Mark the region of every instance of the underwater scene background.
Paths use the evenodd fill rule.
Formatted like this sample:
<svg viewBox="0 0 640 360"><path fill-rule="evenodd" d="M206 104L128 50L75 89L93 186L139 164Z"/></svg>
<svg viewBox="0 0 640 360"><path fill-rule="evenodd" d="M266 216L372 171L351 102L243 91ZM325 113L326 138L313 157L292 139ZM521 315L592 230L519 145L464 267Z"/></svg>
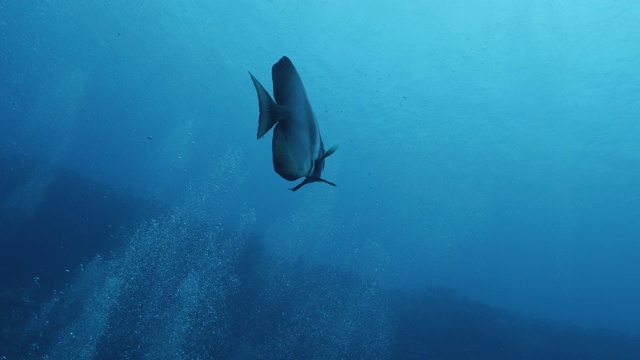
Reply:
<svg viewBox="0 0 640 360"><path fill-rule="evenodd" d="M640 359L640 68L640 3L633 1L285 1L48 1L0 1L0 359L175 359ZM327 161L323 176L338 187L315 182L296 191L273 171L270 134L257 141L258 101L248 70L271 92L271 66L284 55L291 58L303 80L326 146L341 146Z"/></svg>

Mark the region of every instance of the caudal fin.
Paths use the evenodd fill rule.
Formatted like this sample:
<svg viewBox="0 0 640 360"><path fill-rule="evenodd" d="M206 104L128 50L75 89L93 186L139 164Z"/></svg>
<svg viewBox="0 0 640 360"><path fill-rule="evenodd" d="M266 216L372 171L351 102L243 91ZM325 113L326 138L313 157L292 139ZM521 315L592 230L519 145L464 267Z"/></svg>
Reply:
<svg viewBox="0 0 640 360"><path fill-rule="evenodd" d="M265 135L278 121L278 105L274 101L269 94L254 76L250 73L251 78L258 94L259 106L259 124L257 138L259 139Z"/></svg>
<svg viewBox="0 0 640 360"><path fill-rule="evenodd" d="M318 181L323 182L335 187L336 186L338 186L334 183L321 178L318 178L317 182Z"/></svg>
<svg viewBox="0 0 640 360"><path fill-rule="evenodd" d="M303 186L307 184L313 182L306 179L303 180L303 181L296 186L288 190L290 190L294 192L301 188Z"/></svg>
<svg viewBox="0 0 640 360"><path fill-rule="evenodd" d="M335 187L337 185L334 183L321 178L318 178L314 180L311 180L307 178L304 180L299 184L293 188L289 189L290 190L295 192L303 186L310 183L315 182L323 182Z"/></svg>

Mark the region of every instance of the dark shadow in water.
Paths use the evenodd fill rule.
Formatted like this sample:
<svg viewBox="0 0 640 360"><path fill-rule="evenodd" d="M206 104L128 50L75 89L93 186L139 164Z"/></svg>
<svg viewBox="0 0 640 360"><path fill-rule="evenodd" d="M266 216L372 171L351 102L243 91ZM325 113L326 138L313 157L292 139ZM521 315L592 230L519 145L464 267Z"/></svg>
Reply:
<svg viewBox="0 0 640 360"><path fill-rule="evenodd" d="M225 289L224 304L193 303L189 313L189 329L181 335L184 358L390 358L390 359L640 359L640 338L606 332L590 331L561 324L542 323L461 297L451 290L435 286L422 292L403 292L381 288L371 279L335 267L310 262L302 258L288 262L265 255L261 235L246 236L240 240L231 232L223 232L219 239L235 239L242 242L225 275L233 285ZM82 264L94 258L96 254L107 254L124 243L131 229L145 219L162 218L165 208L125 195L67 171L55 169L54 176L37 208L21 222L12 219L14 214L3 212L0 221L0 358L39 358L48 354L66 326L78 320L93 286L91 280L74 287L64 287L77 279L74 275ZM122 289L120 304L109 312L107 334L102 334L93 358L140 358L154 338L161 342L167 329L161 327L171 322L171 313L189 301L173 295L188 283L192 267L189 254L200 254L211 244L207 242L207 224L194 224L187 241L174 247L172 263L151 263L152 265L172 267L167 272L174 275L161 281L144 281ZM38 164L0 156L0 166L11 171L3 172L0 178L0 201L4 202ZM65 290L57 295L60 300L50 305L53 308L46 320L48 325L26 331L27 325L51 298L53 290ZM154 300L155 309L170 322L159 322L159 328L148 328L150 315L144 301L153 295L167 294ZM198 284L197 293L209 291L223 280L208 281L206 277L195 278ZM213 313L225 320L212 321Z"/></svg>
<svg viewBox="0 0 640 360"><path fill-rule="evenodd" d="M158 216L167 210L165 206L136 198L97 182L86 179L69 170L50 167L35 160L18 158L0 151L0 253L0 344L8 344L18 339L5 337L7 328L17 326L51 297L53 291L61 290L75 278L82 266L99 254L105 254L121 245L125 235L143 218ZM23 209L19 203L16 192L38 205L32 209ZM35 186L36 193L29 193L30 188L24 189L25 184L34 181L33 174L44 179L34 179L45 183L42 187ZM0 349L0 356L4 355L2 345Z"/></svg>
<svg viewBox="0 0 640 360"><path fill-rule="evenodd" d="M440 287L432 287L420 293L392 292L390 309L395 320L392 341L392 351L396 359L635 359L640 358L640 338L602 331L589 331L565 324L554 324L520 316L459 296L455 291Z"/></svg>

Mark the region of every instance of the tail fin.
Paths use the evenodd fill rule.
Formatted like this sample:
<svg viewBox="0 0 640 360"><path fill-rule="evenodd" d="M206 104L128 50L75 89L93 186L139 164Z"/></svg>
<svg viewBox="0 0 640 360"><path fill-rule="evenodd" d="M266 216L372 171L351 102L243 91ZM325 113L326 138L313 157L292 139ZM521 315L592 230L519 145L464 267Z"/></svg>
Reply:
<svg viewBox="0 0 640 360"><path fill-rule="evenodd" d="M305 178L302 182L293 188L289 189L290 190L294 192L301 188L303 186L310 183L318 181L319 182L323 182L335 187L337 185L334 183L321 178L318 178L314 180L310 180L309 178Z"/></svg>
<svg viewBox="0 0 640 360"><path fill-rule="evenodd" d="M317 182L318 181L323 182L335 187L337 185L334 183L321 178L318 178Z"/></svg>
<svg viewBox="0 0 640 360"><path fill-rule="evenodd" d="M250 73L251 78L257 91L259 102L259 124L257 136L258 139L264 136L278 121L278 105L274 101L269 94L254 76Z"/></svg>
<svg viewBox="0 0 640 360"><path fill-rule="evenodd" d="M294 192L301 188L303 186L307 184L313 182L308 180L310 179L304 179L303 181L296 186L288 190L290 190Z"/></svg>

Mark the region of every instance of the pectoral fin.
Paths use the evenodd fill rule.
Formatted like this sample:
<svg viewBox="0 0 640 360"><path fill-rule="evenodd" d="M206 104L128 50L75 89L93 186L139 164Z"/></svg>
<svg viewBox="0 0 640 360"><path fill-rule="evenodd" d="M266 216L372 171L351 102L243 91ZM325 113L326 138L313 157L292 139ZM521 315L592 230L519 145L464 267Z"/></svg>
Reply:
<svg viewBox="0 0 640 360"><path fill-rule="evenodd" d="M325 152L323 157L326 158L333 154L338 148L338 145L335 145L333 146Z"/></svg>

